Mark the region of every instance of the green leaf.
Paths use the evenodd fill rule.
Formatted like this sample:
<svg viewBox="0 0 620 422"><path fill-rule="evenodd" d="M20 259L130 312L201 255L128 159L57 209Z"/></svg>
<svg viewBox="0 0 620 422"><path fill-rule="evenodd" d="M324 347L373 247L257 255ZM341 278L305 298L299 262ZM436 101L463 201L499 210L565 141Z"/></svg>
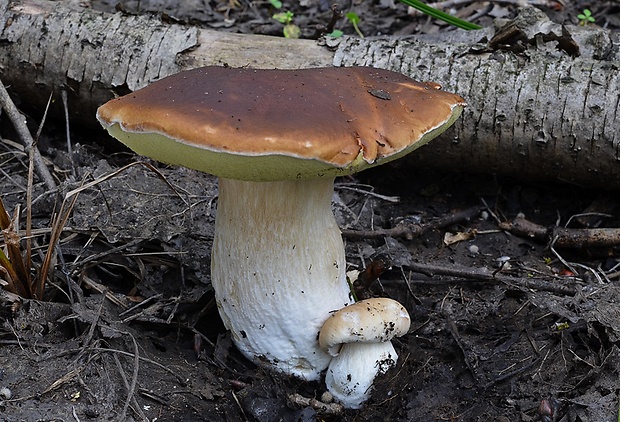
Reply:
<svg viewBox="0 0 620 422"><path fill-rule="evenodd" d="M269 3L276 9L280 9L282 6L283 5L281 1L279 0L269 0Z"/></svg>
<svg viewBox="0 0 620 422"><path fill-rule="evenodd" d="M283 32L284 36L287 38L300 38L301 34L301 32L300 28L296 25L292 24L289 24L284 27Z"/></svg>
<svg viewBox="0 0 620 422"><path fill-rule="evenodd" d="M279 22L286 25L291 23L294 16L294 15L291 11L287 11L285 12L277 13L273 15L273 18L277 20Z"/></svg>
<svg viewBox="0 0 620 422"><path fill-rule="evenodd" d="M345 16L351 23L353 26L356 32L360 37L360 38L364 38L364 36L360 29L358 25L360 21L360 17L354 12L347 12Z"/></svg>
<svg viewBox="0 0 620 422"><path fill-rule="evenodd" d="M471 30L481 29L480 26L473 23L462 20L430 6L418 0L398 0L405 4L423 12L424 13L432 17L446 22L454 26L458 27L462 29Z"/></svg>
<svg viewBox="0 0 620 422"><path fill-rule="evenodd" d="M349 12L344 16L354 25L355 25L359 24L360 20L360 18L358 14L354 12Z"/></svg>
<svg viewBox="0 0 620 422"><path fill-rule="evenodd" d="M326 34L326 35L333 38L337 38L342 37L344 33L340 30L336 29L331 32L332 33Z"/></svg>
<svg viewBox="0 0 620 422"><path fill-rule="evenodd" d="M580 21L579 23L581 26L585 26L589 23L594 23L595 19L592 15L591 11L588 9L584 9L582 13L578 14L577 17Z"/></svg>

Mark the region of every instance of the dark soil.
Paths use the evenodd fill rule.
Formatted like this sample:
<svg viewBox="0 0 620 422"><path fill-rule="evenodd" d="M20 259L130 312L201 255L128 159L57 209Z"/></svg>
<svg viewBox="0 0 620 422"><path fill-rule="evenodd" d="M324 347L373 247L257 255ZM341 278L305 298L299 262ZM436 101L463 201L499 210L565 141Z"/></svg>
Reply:
<svg viewBox="0 0 620 422"><path fill-rule="evenodd" d="M468 175L415 171L396 164L337 181L334 210L345 235L349 268L362 270L379 254L389 254L393 265L371 287L371 295L396 298L408 308L413 320L411 332L394 343L400 356L398 366L377 381L372 399L359 411L326 412L323 408L303 405L297 397L320 398L325 386L274 375L248 362L235 349L220 323L209 282L209 261L218 186L212 176L156 164L131 166L114 175L115 171L136 158L126 153L109 153L113 141L101 132L94 137L74 128L74 154L67 154L61 121L46 125L44 155L54 163L54 174L62 183L63 193L98 178L101 182L80 192L59 241L44 302L0 296L0 421L244 421L597 421L614 421L618 418L620 262L618 246L587 247L581 243L556 248L549 238L539 240L500 229L499 223L522 217L545 227L566 226L577 229L620 226L620 202L616 193L541 182L522 182L488 174ZM229 1L218 2L154 2L140 1L140 12L165 12L173 18L230 31L281 34L283 26L272 19L273 7L267 2ZM354 11L361 17L360 30L367 35L444 31L450 28L386 1L341 3L343 12ZM14 143L2 142L2 199L10 213L26 207L27 162ZM32 205L33 225L33 272L40 267L56 213L63 212L56 194L35 183ZM591 9L598 25L620 28L620 8L616 2L537 1L555 22L575 22L583 8ZM512 2L474 2L453 6L455 14L487 26L493 17L509 17L516 11ZM304 36L310 36L331 19L330 4L314 1L304 8L284 1L283 10L292 10ZM471 218L441 225L435 222L469 209ZM1 121L2 138L18 142L5 118ZM111 11L113 2L92 2L92 8ZM356 31L343 18L335 26L350 34ZM137 2L127 2L120 8L128 12L137 11ZM359 238L353 230L375 230Z"/></svg>

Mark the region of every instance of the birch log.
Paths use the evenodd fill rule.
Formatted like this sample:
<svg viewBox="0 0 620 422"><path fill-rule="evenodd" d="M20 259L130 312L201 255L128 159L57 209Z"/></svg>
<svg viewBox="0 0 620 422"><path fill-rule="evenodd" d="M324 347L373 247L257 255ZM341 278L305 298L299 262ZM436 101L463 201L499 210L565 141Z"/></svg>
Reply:
<svg viewBox="0 0 620 422"><path fill-rule="evenodd" d="M51 92L59 99L60 90L67 89L72 119L98 127L94 117L96 108L113 97L126 94L142 87L155 80L187 69L209 65L218 65L292 68L326 66L331 64L333 53L311 41L286 39L264 36L248 36L200 29L192 26L165 23L153 15L125 15L120 13L110 14L81 8L75 9L66 6L62 3L43 0L27 0L16 2L0 0L0 76L6 85L11 85L23 100L24 106L43 110ZM59 103L56 110L62 111Z"/></svg>
<svg viewBox="0 0 620 422"><path fill-rule="evenodd" d="M93 125L96 107L116 95L122 95L167 75L198 66L218 65L291 68L362 65L392 69L417 79L435 81L465 97L470 105L458 123L441 137L411 156L411 164L445 169L487 172L530 178L560 180L583 185L620 189L620 44L618 34L595 28L561 27L534 13L524 13L532 22L498 22L498 27L474 32L455 31L442 38L415 37L341 38L326 46L313 41L224 33L164 22L153 16L132 16L68 8L61 3L38 0L15 2L0 0L0 76L22 98L22 105L42 109L50 93L66 88L74 120ZM512 34L491 48L489 41L503 31ZM576 48L581 55L574 58Z"/></svg>
<svg viewBox="0 0 620 422"><path fill-rule="evenodd" d="M456 42L430 46L426 41L413 39L383 39L367 40L348 38L335 53L334 66L369 65L394 70L421 80L432 80L441 84L444 89L458 93L467 99L469 106L454 126L440 138L407 157L408 163L416 166L427 165L446 170L464 170L513 176L518 178L556 180L582 185L614 189L620 189L620 65L617 33L613 37L602 31L584 31L576 27L574 41L580 40L581 56L573 57L557 49L556 41L544 47L530 48L519 54L504 50L489 50L485 44Z"/></svg>

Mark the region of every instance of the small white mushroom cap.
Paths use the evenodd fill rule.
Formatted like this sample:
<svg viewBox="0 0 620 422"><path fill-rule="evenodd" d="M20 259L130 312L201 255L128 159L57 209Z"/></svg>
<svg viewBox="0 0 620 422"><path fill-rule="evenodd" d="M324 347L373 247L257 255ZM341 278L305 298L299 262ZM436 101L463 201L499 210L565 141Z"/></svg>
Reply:
<svg viewBox="0 0 620 422"><path fill-rule="evenodd" d="M410 325L410 318L408 313L402 305L394 300L386 298L374 298L360 301L341 309L330 316L324 324L320 332L319 343L322 349L332 356L338 356L342 344L359 342L368 343L379 343L388 341L395 337L399 337L408 332Z"/></svg>
<svg viewBox="0 0 620 422"><path fill-rule="evenodd" d="M325 380L328 391L347 408L357 409L368 399L376 376L385 372L396 364L398 356L390 340L395 337L402 336L410 329L410 316L401 304L391 299L383 298L375 298L361 301L343 308L335 313L324 323L319 336L320 347L333 357L328 367Z"/></svg>

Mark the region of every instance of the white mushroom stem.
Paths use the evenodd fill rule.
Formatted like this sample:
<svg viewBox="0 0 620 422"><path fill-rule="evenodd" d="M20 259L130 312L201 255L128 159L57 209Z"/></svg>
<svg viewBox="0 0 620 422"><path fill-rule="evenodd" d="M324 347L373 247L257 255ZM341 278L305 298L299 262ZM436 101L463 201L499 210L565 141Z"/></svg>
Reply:
<svg viewBox="0 0 620 422"><path fill-rule="evenodd" d="M389 369L395 365L398 357L391 341L379 343L351 343L343 345L338 355L332 359L327 370L325 380L328 391L347 408L358 409L370 396L375 378L380 374L384 374Z"/></svg>
<svg viewBox="0 0 620 422"><path fill-rule="evenodd" d="M340 232L331 210L331 200L333 193L333 178L274 182L249 182L220 178L219 195L212 258L212 281L220 314L238 349L253 362L309 380L318 379L320 374L327 366L331 357L319 348L318 334L323 323L332 312L352 303L349 287L346 280L344 247Z"/></svg>

